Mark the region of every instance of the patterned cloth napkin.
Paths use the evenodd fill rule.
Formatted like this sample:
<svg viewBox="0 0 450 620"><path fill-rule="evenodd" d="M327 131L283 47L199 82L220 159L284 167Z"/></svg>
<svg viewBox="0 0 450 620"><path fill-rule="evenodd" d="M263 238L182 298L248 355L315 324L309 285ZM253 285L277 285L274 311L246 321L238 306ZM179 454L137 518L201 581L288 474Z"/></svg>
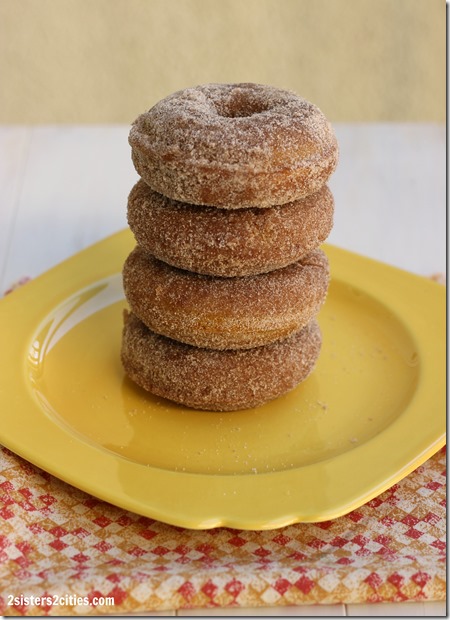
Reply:
<svg viewBox="0 0 450 620"><path fill-rule="evenodd" d="M343 517L318 524L297 524L270 531L244 531L221 528L203 531L183 529L146 518L101 501L61 481L0 446L0 615L87 615L213 607L248 607L307 604L360 603L391 601L444 600L446 595L446 459L444 448L404 479L379 496Z"/></svg>
<svg viewBox="0 0 450 620"><path fill-rule="evenodd" d="M441 450L406 478L360 508L335 520L314 524L297 524L270 531L241 531L224 528L202 531L183 529L152 520L105 503L61 481L2 448L0 454L0 613L11 615L81 615L220 606L248 607L324 603L346 603L445 599L446 520L445 451ZM101 604L103 598L114 598L114 605Z"/></svg>

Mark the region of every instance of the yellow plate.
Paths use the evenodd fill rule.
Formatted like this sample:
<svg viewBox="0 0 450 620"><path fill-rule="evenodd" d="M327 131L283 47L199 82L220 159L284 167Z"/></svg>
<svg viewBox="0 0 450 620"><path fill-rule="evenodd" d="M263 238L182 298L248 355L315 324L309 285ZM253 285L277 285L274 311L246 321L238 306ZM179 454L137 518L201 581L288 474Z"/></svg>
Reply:
<svg viewBox="0 0 450 620"><path fill-rule="evenodd" d="M2 336L0 355L0 441L16 453L58 477L113 504L168 523L189 528L233 527L244 529L270 529L294 523L332 519L353 510L404 477L445 444L445 288L434 282L330 246L324 248L330 260L332 278L328 298L319 316L324 343L316 371L291 393L259 408L240 412L220 413L194 411L144 393L125 378L119 362L123 301L120 273L124 259L135 244L130 231L123 231L85 250L0 301Z"/></svg>

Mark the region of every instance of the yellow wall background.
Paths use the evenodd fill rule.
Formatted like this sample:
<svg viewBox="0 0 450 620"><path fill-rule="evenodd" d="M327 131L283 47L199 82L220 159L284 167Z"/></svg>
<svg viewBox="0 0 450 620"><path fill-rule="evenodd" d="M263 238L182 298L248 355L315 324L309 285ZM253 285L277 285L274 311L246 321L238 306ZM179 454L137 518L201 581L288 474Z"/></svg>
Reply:
<svg viewBox="0 0 450 620"><path fill-rule="evenodd" d="M140 113L173 91L200 83L254 81L291 89L318 105L332 121L445 121L446 49L445 0L0 0L0 123L129 123Z"/></svg>

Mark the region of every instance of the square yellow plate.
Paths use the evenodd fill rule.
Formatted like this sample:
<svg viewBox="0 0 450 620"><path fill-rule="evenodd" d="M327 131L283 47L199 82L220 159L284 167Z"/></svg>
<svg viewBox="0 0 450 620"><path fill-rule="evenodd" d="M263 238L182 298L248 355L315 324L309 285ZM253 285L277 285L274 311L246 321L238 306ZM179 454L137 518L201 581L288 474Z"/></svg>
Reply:
<svg viewBox="0 0 450 620"><path fill-rule="evenodd" d="M308 379L289 394L256 409L226 413L194 411L145 393L124 377L119 358L124 301L121 283L122 264L135 243L130 232L125 230L85 250L0 301L1 340L0 361L0 441L10 449L45 470L83 490L119 506L168 523L189 528L231 527L245 529L270 529L294 523L332 519L357 508L411 472L445 444L445 288L434 282L331 246L324 247L330 261L332 278L328 298L319 316L324 345L316 369Z"/></svg>

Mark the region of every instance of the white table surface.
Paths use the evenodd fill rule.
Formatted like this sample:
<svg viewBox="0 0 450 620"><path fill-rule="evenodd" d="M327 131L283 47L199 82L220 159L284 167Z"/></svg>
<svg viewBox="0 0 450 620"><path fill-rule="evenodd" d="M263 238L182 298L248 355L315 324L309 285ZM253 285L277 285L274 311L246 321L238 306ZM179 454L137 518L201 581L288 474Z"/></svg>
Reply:
<svg viewBox="0 0 450 620"><path fill-rule="evenodd" d="M82 249L127 226L126 217L127 194L138 177L132 165L127 139L129 127L121 125L63 126L0 126L0 292L24 276L34 277ZM443 124L336 124L335 128L340 147L340 163L329 183L335 198L335 220L329 243L382 261L424 276L446 273L446 132ZM372 616L446 616L445 602L421 602L368 605L334 605L225 610L196 610L156 613L150 611L148 615L342 616L347 615Z"/></svg>

